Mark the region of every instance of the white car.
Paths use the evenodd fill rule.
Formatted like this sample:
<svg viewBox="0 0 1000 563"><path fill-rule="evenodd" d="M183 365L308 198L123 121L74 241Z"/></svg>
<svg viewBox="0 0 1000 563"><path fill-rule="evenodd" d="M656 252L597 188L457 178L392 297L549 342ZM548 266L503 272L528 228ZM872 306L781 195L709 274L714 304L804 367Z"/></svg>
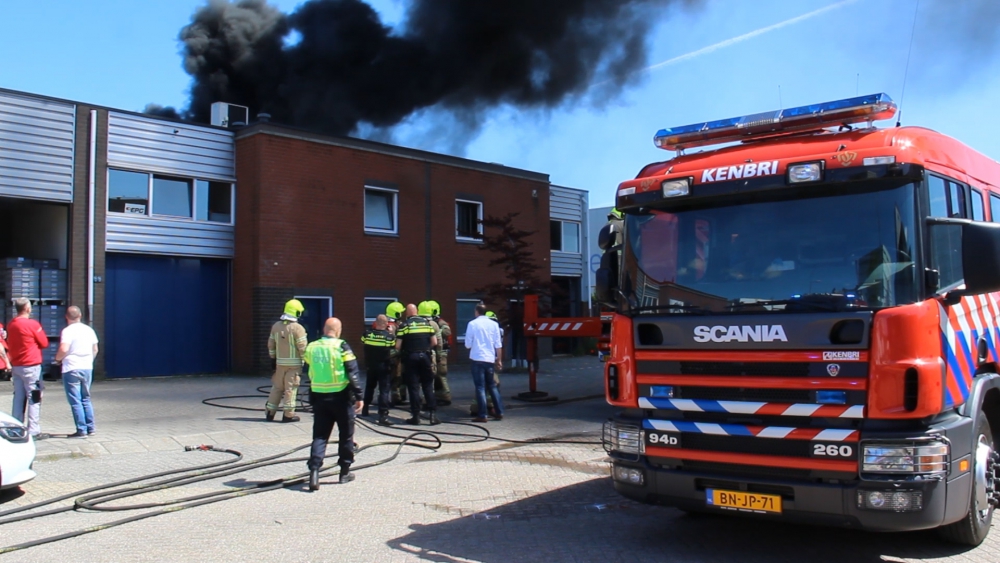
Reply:
<svg viewBox="0 0 1000 563"><path fill-rule="evenodd" d="M36 452L34 441L29 435L26 427L14 418L0 411L0 489L14 488L33 479L37 475L31 468Z"/></svg>

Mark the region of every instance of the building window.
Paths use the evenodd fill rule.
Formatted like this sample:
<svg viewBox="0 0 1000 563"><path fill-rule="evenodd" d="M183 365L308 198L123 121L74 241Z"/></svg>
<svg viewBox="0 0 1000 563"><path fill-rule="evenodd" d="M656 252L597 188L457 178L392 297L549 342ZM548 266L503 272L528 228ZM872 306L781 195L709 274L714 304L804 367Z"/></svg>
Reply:
<svg viewBox="0 0 1000 563"><path fill-rule="evenodd" d="M387 306L397 300L393 298L364 298L364 306L365 322L369 325L375 322L377 316L381 314L385 314Z"/></svg>
<svg viewBox="0 0 1000 563"><path fill-rule="evenodd" d="M188 218L192 218L192 184L190 180L153 175L152 209L153 215L159 215Z"/></svg>
<svg viewBox="0 0 1000 563"><path fill-rule="evenodd" d="M365 187L365 231L375 233L394 234L398 233L397 225L398 211L397 201L398 191L380 188Z"/></svg>
<svg viewBox="0 0 1000 563"><path fill-rule="evenodd" d="M234 183L165 176L108 168L108 211L133 215L146 216L152 215L177 219L195 219L200 221L232 224L234 213Z"/></svg>
<svg viewBox="0 0 1000 563"><path fill-rule="evenodd" d="M195 185L196 205L196 220L231 224L233 213L233 183L198 180Z"/></svg>
<svg viewBox="0 0 1000 563"><path fill-rule="evenodd" d="M477 299L457 299L456 316L456 324L453 328L453 333L459 341L464 341L468 323L475 318L475 306L481 302Z"/></svg>
<svg viewBox="0 0 1000 563"><path fill-rule="evenodd" d="M480 202L476 202L464 200L456 200L456 237L458 240L473 241L481 241L483 237L482 225L483 215L483 204Z"/></svg>
<svg viewBox="0 0 1000 563"><path fill-rule="evenodd" d="M149 186L149 174L118 170L109 169L108 174L108 211L139 215L148 215Z"/></svg>
<svg viewBox="0 0 1000 563"><path fill-rule="evenodd" d="M559 252L576 253L580 253L580 223L566 221L550 220L550 250Z"/></svg>

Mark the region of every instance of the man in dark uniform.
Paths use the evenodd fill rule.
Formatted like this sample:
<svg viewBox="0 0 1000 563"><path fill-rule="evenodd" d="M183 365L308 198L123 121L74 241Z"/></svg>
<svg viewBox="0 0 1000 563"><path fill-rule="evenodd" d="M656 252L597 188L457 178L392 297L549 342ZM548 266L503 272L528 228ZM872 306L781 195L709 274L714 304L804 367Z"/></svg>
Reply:
<svg viewBox="0 0 1000 563"><path fill-rule="evenodd" d="M389 395L391 360L390 353L395 351L395 336L388 328L388 318L384 315L378 315L373 328L369 329L362 337L365 354L365 360L367 369L362 416L368 417L376 386L379 392L378 409L378 424L384 426L392 426L388 419L389 409Z"/></svg>
<svg viewBox="0 0 1000 563"><path fill-rule="evenodd" d="M434 393L434 375L431 368L431 351L437 344L435 330L426 318L419 316L416 305L408 304L405 310L406 319L396 331L396 348L400 351L403 364L403 378L409 388L411 417L406 423L416 425L420 420L420 393L422 388L424 399L429 407L429 417L431 425L441 424L436 415L436 405Z"/></svg>
<svg viewBox="0 0 1000 563"><path fill-rule="evenodd" d="M307 346L303 359L310 366L310 399L314 418L311 450L307 466L310 471L309 488L314 491L319 489L319 473L324 461L327 446L334 424L338 426L339 434L338 447L340 471L339 482L343 484L355 480L349 469L354 460L354 427L356 411L363 407L362 392L358 379L359 370L355 356L346 341L340 339L342 324L338 318L328 318L325 324L323 337Z"/></svg>

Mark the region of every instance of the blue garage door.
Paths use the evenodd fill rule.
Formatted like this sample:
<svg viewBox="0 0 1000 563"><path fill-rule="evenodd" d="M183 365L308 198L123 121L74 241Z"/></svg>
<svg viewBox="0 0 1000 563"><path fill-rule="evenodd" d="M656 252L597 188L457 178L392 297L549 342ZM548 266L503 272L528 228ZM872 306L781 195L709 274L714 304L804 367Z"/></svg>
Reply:
<svg viewBox="0 0 1000 563"><path fill-rule="evenodd" d="M106 257L106 294L105 336L102 346L106 352L106 369L108 377L132 377L226 372L229 368L230 344L229 308L230 261L221 260L108 253Z"/></svg>

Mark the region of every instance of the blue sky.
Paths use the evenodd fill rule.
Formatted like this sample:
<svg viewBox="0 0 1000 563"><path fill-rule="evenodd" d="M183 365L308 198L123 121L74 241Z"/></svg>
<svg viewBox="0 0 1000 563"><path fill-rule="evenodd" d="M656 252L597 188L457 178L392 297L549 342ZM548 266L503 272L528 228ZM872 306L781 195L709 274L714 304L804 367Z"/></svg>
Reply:
<svg viewBox="0 0 1000 563"><path fill-rule="evenodd" d="M992 0L966 1L920 0L915 26L913 20L917 0L704 0L678 3L672 8L648 16L658 22L650 39L649 65L681 59L637 75L636 82L611 101L585 97L545 113L506 107L496 109L461 156L548 173L554 183L589 190L592 208L611 204L616 184L635 175L643 165L672 156L652 146L652 133L661 128L883 91L900 103L911 31L913 43L902 106L904 124L925 126L953 136L995 159L1000 159L1000 51L1000 35L976 5L996 16L1000 15ZM190 78L182 71L177 34L204 0L5 0L0 3L0 87L139 111L149 102L183 107ZM417 114L394 131L399 144L443 152L450 145L427 131L424 116ZM400 22L405 4L399 0L371 0L388 25ZM294 0L270 0L286 13L301 2ZM829 9L784 25L776 25L825 8Z"/></svg>

